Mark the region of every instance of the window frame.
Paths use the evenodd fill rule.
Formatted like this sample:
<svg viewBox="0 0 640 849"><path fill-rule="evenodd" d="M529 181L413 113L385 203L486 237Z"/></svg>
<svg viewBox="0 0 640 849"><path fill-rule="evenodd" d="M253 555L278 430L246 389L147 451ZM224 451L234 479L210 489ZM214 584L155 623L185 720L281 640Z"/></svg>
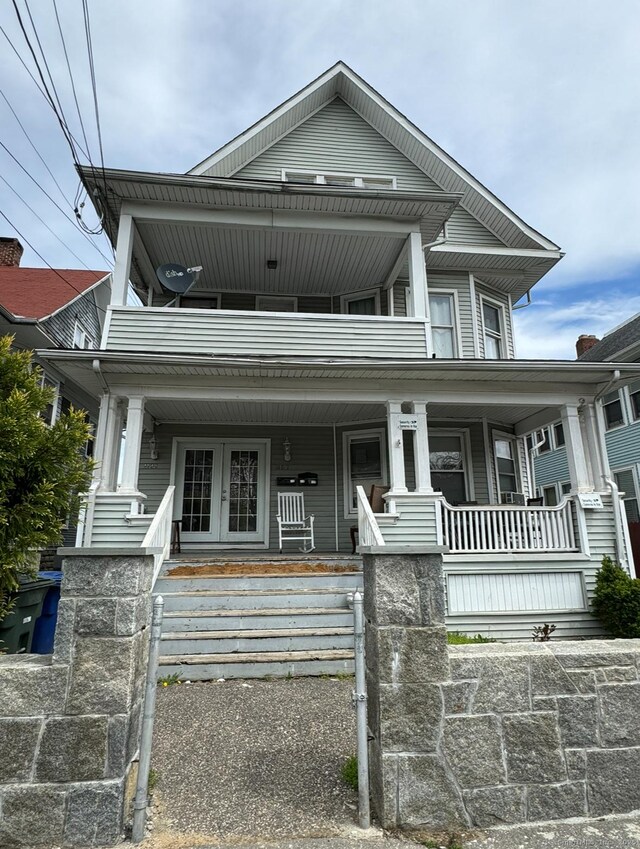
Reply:
<svg viewBox="0 0 640 849"><path fill-rule="evenodd" d="M39 381L41 387L48 385L56 391L52 403L51 421L45 422L50 428L56 422L59 416L59 413L61 401L61 383L42 371L40 382ZM42 412L39 417L44 418Z"/></svg>
<svg viewBox="0 0 640 849"><path fill-rule="evenodd" d="M381 476L384 486L389 484L386 437L386 429L382 427L354 431L350 430L343 432L342 448L343 452L342 462L343 468L343 499L344 517L348 519L358 514L357 507L352 505L352 487L350 446L353 442L364 441L369 441L373 438L378 438L380 445L381 469Z"/></svg>
<svg viewBox="0 0 640 849"><path fill-rule="evenodd" d="M298 296L282 295L257 294L255 297L255 312L268 312L275 313L282 312L279 310L270 310L266 309L259 303L262 301L277 300L281 301L286 300L290 301L293 305L293 309L288 311L284 311L283 314L294 313L298 312Z"/></svg>
<svg viewBox="0 0 640 849"><path fill-rule="evenodd" d="M602 410L606 432L612 431L624 427L628 424L626 412L626 406L625 401L620 389L616 390L613 390L602 398ZM606 407L616 403L620 404L621 421L617 422L614 424L610 425L607 418ZM605 398L606 396L616 394L617 398L605 403Z"/></svg>
<svg viewBox="0 0 640 849"><path fill-rule="evenodd" d="M97 346L92 336L87 330L84 324L76 317L74 325L73 345L73 349L78 350L88 350L93 349ZM76 345L76 339L78 333L82 335L84 345Z"/></svg>
<svg viewBox="0 0 640 849"><path fill-rule="evenodd" d="M628 402L627 406L628 412L628 423L640 421L640 380L634 382L625 386L623 392ZM637 388L632 392L631 389L634 384L637 384ZM634 398L635 395L637 398L637 404Z"/></svg>
<svg viewBox="0 0 640 849"><path fill-rule="evenodd" d="M509 441L512 445L512 457L517 488L516 490L508 490L526 495L524 491L523 471L521 465L518 447L518 437L513 434L511 434L497 430L493 430L491 435L492 439L493 461L495 477L495 482L497 498L497 503L501 505L501 501L503 493L500 486L498 460L495 446L497 441Z"/></svg>
<svg viewBox="0 0 640 849"><path fill-rule="evenodd" d="M190 291L184 296L180 296L180 299L177 305L182 309L199 309L199 307L192 305L182 307L183 297L185 297L189 300L215 300L217 305L214 307L205 307L208 311L221 309L222 300L221 293L216 291L209 291L201 290L197 292Z"/></svg>
<svg viewBox="0 0 640 849"><path fill-rule="evenodd" d="M543 498L543 506L550 507L554 507L559 504L558 491L558 483L553 483L540 486L540 494ZM555 500L555 504L549 504L546 495L547 491L553 491L554 496Z"/></svg>
<svg viewBox="0 0 640 849"><path fill-rule="evenodd" d="M430 465L431 441L434 436L455 436L460 437L461 444L463 468L462 470L465 487L466 500L470 501L475 498L475 490L474 469L472 463L470 432L468 428L450 428L428 427L430 477L434 471Z"/></svg>
<svg viewBox="0 0 640 849"><path fill-rule="evenodd" d="M309 182L308 185L327 185L326 178L337 177L335 178L353 179L354 183L353 186L335 187L336 188L357 188L374 191L376 189L365 189L364 184L365 181L389 181L391 185L386 188L389 190L397 190L397 179L395 176L386 174L382 175L362 174L362 173L357 174L346 172L342 172L335 170L327 170L319 171L314 169L296 168L281 168L281 182L296 182L288 175L295 175L312 176L315 178L313 183ZM384 190L385 186L379 188Z"/></svg>
<svg viewBox="0 0 640 849"><path fill-rule="evenodd" d="M366 300L373 297L375 301L375 316L381 316L381 309L380 288L373 288L368 290L363 290L356 293L351 293L340 295L340 305L341 313L356 318L371 318L372 316L366 316L348 313L348 304L360 300Z"/></svg>
<svg viewBox="0 0 640 849"><path fill-rule="evenodd" d="M566 438L564 432L563 421L552 423L550 428L553 438L553 446L554 450L564 447L566 447ZM560 428L562 432L562 442L558 442L558 428Z"/></svg>
<svg viewBox="0 0 640 849"><path fill-rule="evenodd" d="M441 296L446 295L451 299L452 309L452 330L453 346L454 350L453 359L457 359L462 357L462 345L461 330L459 318L459 306L458 291L453 289L440 288L436 287L427 290L432 351L435 353L435 348L433 338L433 327L444 327L444 325L434 325L432 318L432 313L430 299L432 295Z"/></svg>
<svg viewBox="0 0 640 849"><path fill-rule="evenodd" d="M638 467L637 465L631 465L610 470L616 485L619 486L616 476L623 472L631 472L635 494L631 497L622 497L623 503L627 501L636 501L636 510L640 515L640 477ZM625 517L628 524L629 522L626 512L626 505L625 508ZM625 492L625 496L629 494Z"/></svg>
<svg viewBox="0 0 640 849"><path fill-rule="evenodd" d="M506 314L504 304L486 295L480 294L480 314L482 331L484 359L509 359L506 330ZM487 357L486 337L489 335L493 338L499 338L493 331L488 331L485 323L484 314L484 307L485 303L498 311L500 318L500 333L499 337L501 346L501 356L497 358Z"/></svg>

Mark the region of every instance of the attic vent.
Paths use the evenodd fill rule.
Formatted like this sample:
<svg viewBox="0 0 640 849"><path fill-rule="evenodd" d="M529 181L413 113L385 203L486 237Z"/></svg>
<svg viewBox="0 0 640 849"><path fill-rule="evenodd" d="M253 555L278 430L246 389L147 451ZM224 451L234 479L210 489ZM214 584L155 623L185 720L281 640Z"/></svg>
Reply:
<svg viewBox="0 0 640 849"><path fill-rule="evenodd" d="M322 173L309 171L282 170L282 180L286 182L344 187L359 188L374 190L391 190L396 188L396 178L391 176L368 176L339 173Z"/></svg>

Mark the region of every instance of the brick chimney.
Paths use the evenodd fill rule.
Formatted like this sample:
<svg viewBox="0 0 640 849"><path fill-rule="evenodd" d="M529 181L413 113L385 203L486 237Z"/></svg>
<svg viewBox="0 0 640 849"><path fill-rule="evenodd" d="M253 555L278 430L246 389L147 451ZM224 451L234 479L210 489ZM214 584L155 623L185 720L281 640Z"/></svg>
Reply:
<svg viewBox="0 0 640 849"><path fill-rule="evenodd" d="M19 240L13 237L0 237L0 266L7 266L18 267L24 250Z"/></svg>
<svg viewBox="0 0 640 849"><path fill-rule="evenodd" d="M579 335L576 345L577 358L579 358L585 354L589 350L600 341L595 335Z"/></svg>

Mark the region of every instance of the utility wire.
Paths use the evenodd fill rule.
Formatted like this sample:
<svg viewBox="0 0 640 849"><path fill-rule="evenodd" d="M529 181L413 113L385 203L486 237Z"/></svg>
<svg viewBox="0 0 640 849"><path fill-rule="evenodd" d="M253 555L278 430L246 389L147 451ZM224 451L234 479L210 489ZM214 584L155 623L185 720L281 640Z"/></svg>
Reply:
<svg viewBox="0 0 640 849"><path fill-rule="evenodd" d="M74 79L62 27L58 11L56 0L53 0L53 6L63 49L70 82L76 108L85 145L88 153L90 153L90 148L80 108Z"/></svg>
<svg viewBox="0 0 640 849"><path fill-rule="evenodd" d="M102 256L108 264L112 262L101 250L97 244L90 238L84 230L80 228L75 220L69 216L66 212L39 182L31 174L14 155L4 143L0 139L0 145L16 164L45 195L64 216L83 236Z"/></svg>
<svg viewBox="0 0 640 849"><path fill-rule="evenodd" d="M18 235L34 252L50 270L56 274L62 280L73 290L82 296L85 292L79 289L61 274L59 270L53 268L26 237L18 229L0 208L0 215ZM96 308L100 311L106 314L107 311L96 303Z"/></svg>
<svg viewBox="0 0 640 849"><path fill-rule="evenodd" d="M0 178L6 185L22 202L42 224L87 270L93 271L60 237L20 194L8 181L0 172Z"/></svg>

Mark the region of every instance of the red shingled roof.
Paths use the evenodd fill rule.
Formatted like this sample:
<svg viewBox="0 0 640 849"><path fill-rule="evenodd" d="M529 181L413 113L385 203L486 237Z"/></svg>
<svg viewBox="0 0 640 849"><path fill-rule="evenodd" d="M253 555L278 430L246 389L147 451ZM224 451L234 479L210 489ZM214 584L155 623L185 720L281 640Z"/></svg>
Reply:
<svg viewBox="0 0 640 849"><path fill-rule="evenodd" d="M59 269L55 271L47 268L29 268L9 266L0 266L0 305L13 316L32 319L42 319L57 311L106 276L107 272Z"/></svg>

